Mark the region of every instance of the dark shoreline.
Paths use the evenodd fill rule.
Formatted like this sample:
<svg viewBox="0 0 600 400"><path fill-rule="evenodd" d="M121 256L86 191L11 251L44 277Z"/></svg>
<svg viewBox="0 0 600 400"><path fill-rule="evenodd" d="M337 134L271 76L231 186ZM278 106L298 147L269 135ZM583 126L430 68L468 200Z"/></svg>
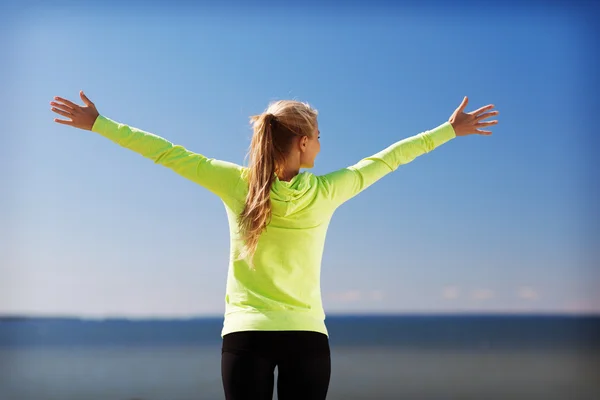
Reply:
<svg viewBox="0 0 600 400"><path fill-rule="evenodd" d="M449 318L470 319L528 319L532 318L547 319L600 319L600 313L485 313L384 313L362 314L342 314L328 313L325 320L340 320L344 319L363 320L386 318L421 319L445 319ZM103 322L125 321L132 322L183 322L223 320L223 315L198 316L184 317L119 317L115 316L109 317L71 316L59 316L4 315L0 314L0 322L25 321L77 321L92 322L96 321Z"/></svg>
<svg viewBox="0 0 600 400"><path fill-rule="evenodd" d="M471 349L501 349L592 351L600 350L600 316L590 315L433 315L330 315L326 320L331 346L360 346L381 347L390 346L410 348ZM122 318L98 319L63 317L1 317L0 322L0 347L63 346L191 346L220 344L223 317L212 317L177 319L132 319Z"/></svg>

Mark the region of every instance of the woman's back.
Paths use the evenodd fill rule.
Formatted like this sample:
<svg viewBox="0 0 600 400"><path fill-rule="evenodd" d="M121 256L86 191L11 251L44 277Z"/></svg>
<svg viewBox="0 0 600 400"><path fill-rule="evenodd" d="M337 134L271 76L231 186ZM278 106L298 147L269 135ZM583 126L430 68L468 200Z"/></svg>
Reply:
<svg viewBox="0 0 600 400"><path fill-rule="evenodd" d="M231 238L231 253L226 293L225 322L222 335L242 329L284 330L295 329L301 330L312 329L326 334L320 289L320 268L327 229L334 210L333 203L329 197L324 179L308 172L302 172L288 181L274 180L270 192L271 218L260 238L252 260L253 267L244 259L237 259L245 244L239 232L238 217L248 194L243 183L235 199L224 201L228 216ZM244 172L241 177L244 184Z"/></svg>

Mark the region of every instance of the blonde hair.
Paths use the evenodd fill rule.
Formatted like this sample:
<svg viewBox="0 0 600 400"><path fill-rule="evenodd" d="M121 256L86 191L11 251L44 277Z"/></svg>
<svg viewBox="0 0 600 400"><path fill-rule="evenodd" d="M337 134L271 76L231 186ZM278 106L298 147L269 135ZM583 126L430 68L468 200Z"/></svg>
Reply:
<svg viewBox="0 0 600 400"><path fill-rule="evenodd" d="M261 114L250 117L250 121L253 127L253 134L248 154L250 159L248 171L248 194L246 198L244 208L238 218L240 233L245 242L245 246L240 255L239 259L249 259L250 268L254 268L252 261L261 234L266 228L271 219L271 210L270 191L275 178L279 174L291 149L295 135L299 137L305 136L312 137L316 129L318 112L307 103L290 100L281 100L270 103L267 109Z"/></svg>

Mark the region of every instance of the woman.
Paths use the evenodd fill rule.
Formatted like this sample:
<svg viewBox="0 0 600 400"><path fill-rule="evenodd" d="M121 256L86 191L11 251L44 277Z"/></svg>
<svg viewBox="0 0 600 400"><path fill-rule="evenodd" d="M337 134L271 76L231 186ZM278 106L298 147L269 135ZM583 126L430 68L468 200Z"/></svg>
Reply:
<svg viewBox="0 0 600 400"><path fill-rule="evenodd" d="M295 101L278 101L270 104L263 114L251 117L254 132L251 143L249 168L213 159L190 151L153 134L111 120L99 114L94 104L80 91L84 107L59 97L50 103L54 112L69 119L55 122L95 132L166 167L206 188L221 198L226 208L230 227L231 251L226 289L221 370L226 399L272 399L274 383L274 367L278 367L278 399L325 399L328 390L331 368L328 335L320 292L320 276L321 260L327 228L334 211L342 204L400 166L456 137L473 134L490 135L483 127L495 125L497 121L483 121L497 113L491 104L470 113L463 112L468 102L466 97L447 122L433 129L400 141L352 166L321 176L299 170L313 167L315 158L320 151L317 111L307 104Z"/></svg>

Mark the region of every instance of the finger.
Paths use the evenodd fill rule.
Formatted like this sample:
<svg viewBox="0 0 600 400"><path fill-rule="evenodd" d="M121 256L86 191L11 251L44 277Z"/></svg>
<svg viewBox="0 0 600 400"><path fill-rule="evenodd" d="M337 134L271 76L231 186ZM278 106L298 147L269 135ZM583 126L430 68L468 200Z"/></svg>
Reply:
<svg viewBox="0 0 600 400"><path fill-rule="evenodd" d="M57 100L64 103L70 107L75 109L80 108L80 106L70 101L60 97L55 97L55 100Z"/></svg>
<svg viewBox="0 0 600 400"><path fill-rule="evenodd" d="M93 104L87 97L82 90L81 92L80 90L80 96L84 103L88 106L92 106Z"/></svg>
<svg viewBox="0 0 600 400"><path fill-rule="evenodd" d="M493 111L488 113L482 114L480 115L475 117L476 122L477 121L480 121L499 114L499 112L497 111Z"/></svg>
<svg viewBox="0 0 600 400"><path fill-rule="evenodd" d="M69 125L73 126L73 122L71 121L56 119L54 119L54 122L61 123L59 124Z"/></svg>
<svg viewBox="0 0 600 400"><path fill-rule="evenodd" d="M458 109L458 113L462 113L466 107L468 103L468 98L466 95L463 100Z"/></svg>
<svg viewBox="0 0 600 400"><path fill-rule="evenodd" d="M477 127L483 127L496 125L498 122L497 120L493 120L494 121L492 121L481 122L474 125Z"/></svg>
<svg viewBox="0 0 600 400"><path fill-rule="evenodd" d="M493 133L490 131L477 129L476 132L477 134L484 135L490 135Z"/></svg>
<svg viewBox="0 0 600 400"><path fill-rule="evenodd" d="M66 110L72 110L74 109L70 106L66 104L55 102L51 102L49 103L53 106L59 107Z"/></svg>
<svg viewBox="0 0 600 400"><path fill-rule="evenodd" d="M64 111L59 109L55 107L52 107L51 110L56 113L63 116L70 118L74 117L73 116L70 112Z"/></svg>
<svg viewBox="0 0 600 400"><path fill-rule="evenodd" d="M70 113L75 113L76 110L66 105L60 103L52 102L49 104L54 107Z"/></svg>
<svg viewBox="0 0 600 400"><path fill-rule="evenodd" d="M492 104L485 106L478 109L470 113L470 114L475 115L477 115L483 112L491 109L494 108L494 105Z"/></svg>

